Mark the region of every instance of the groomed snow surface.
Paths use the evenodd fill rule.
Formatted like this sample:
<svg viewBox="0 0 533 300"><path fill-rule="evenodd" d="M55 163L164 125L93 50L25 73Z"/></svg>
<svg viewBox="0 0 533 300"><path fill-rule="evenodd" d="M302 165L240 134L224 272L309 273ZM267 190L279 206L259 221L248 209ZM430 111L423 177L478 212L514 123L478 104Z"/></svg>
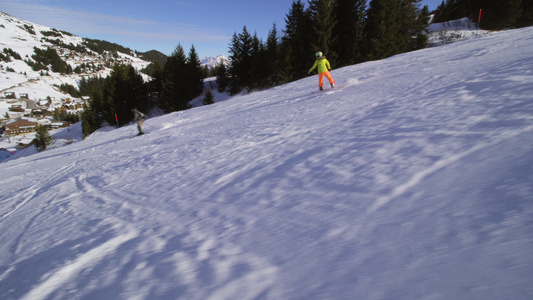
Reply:
<svg viewBox="0 0 533 300"><path fill-rule="evenodd" d="M447 299L530 299L533 295L533 57L533 27L487 35L480 38L339 69L331 72L339 87L322 93L310 93L318 88L316 76L262 92L258 92L208 106L148 119L143 127L148 133L137 138L134 123L119 129L104 128L82 141L27 156L13 157L0 164L0 299Z"/></svg>

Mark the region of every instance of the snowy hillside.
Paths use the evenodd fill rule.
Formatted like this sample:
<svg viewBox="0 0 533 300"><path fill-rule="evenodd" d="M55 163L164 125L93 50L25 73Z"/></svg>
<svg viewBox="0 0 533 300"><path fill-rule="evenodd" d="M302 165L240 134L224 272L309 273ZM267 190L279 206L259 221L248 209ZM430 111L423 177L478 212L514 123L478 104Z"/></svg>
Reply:
<svg viewBox="0 0 533 300"><path fill-rule="evenodd" d="M123 63L130 64L138 70L144 69L150 62L141 59L134 53L124 53L118 52L116 57L114 53L99 54L89 49L82 38L63 31L33 23L29 21L21 20L0 11L0 53L3 53L4 49L10 49L19 55L20 59L11 57L9 62L0 60L0 98L6 92L27 93L30 99L37 100L49 97L58 98L69 96L58 89L55 85L68 84L77 87L80 78L90 76L100 76L105 77L109 74L114 63ZM34 71L27 61L33 61L34 47L45 50L49 47L55 49L60 57L74 69L79 66L83 67L82 72L68 75L55 72L44 72L49 76L43 76L42 71ZM223 61L228 61L223 55L216 57L204 57L200 63L213 67ZM2 107L0 107L0 115L2 115ZM150 78L144 75L146 80Z"/></svg>
<svg viewBox="0 0 533 300"><path fill-rule="evenodd" d="M83 141L0 163L0 299L435 299L530 299L533 294L533 65L533 27L491 34L477 39L414 52L332 71L339 88L315 94L317 75L273 89L190 110L148 119L143 127L148 133L137 138L134 124L117 129L103 128Z"/></svg>
<svg viewBox="0 0 533 300"><path fill-rule="evenodd" d="M0 97L4 92L27 93L31 100L44 99L48 97L59 98L69 96L59 90L54 85L68 84L77 87L79 79L84 76L107 76L115 62L121 62L131 64L138 70L145 68L149 63L138 58L132 53L119 53L117 58L112 52L107 55L101 55L86 48L81 38L68 33L27 21L21 20L7 14L0 12L0 52L4 49L10 49L19 55L20 60L10 56L10 62L0 61ZM44 50L52 47L64 61L74 69L79 66L86 65L91 66L83 69L81 73L75 73L68 75L50 71L44 73L48 75L44 77L42 71L34 71L27 61L33 62L34 47Z"/></svg>

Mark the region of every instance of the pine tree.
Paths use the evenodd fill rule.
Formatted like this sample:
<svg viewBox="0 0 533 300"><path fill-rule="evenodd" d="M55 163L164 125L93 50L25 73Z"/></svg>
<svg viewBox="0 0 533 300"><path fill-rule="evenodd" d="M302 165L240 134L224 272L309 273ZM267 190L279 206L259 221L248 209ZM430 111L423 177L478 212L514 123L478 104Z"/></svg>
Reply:
<svg viewBox="0 0 533 300"><path fill-rule="evenodd" d="M368 60L375 60L385 58L402 52L402 49L404 42L400 40L399 32L401 20L400 19L400 5L399 0L371 0L367 14L367 21L364 30L365 47L366 55Z"/></svg>
<svg viewBox="0 0 533 300"><path fill-rule="evenodd" d="M206 90L204 94L203 105L209 105L214 103L214 98L213 94L211 90Z"/></svg>
<svg viewBox="0 0 533 300"><path fill-rule="evenodd" d="M446 4L444 0L443 0L441 4L437 7L433 13L434 13L433 22L436 23L441 23L450 20L449 16L448 11L446 8Z"/></svg>
<svg viewBox="0 0 533 300"><path fill-rule="evenodd" d="M35 137L34 143L38 151L42 151L46 149L51 143L52 142L52 138L50 134L49 133L48 128L42 125L41 125L37 127L36 135L36 139Z"/></svg>
<svg viewBox="0 0 533 300"><path fill-rule="evenodd" d="M365 43L368 59L372 60L385 58L397 54L422 48L425 46L426 42L424 31L428 25L427 9L423 10L419 8L421 0L371 0L364 32L365 34Z"/></svg>
<svg viewBox="0 0 533 300"><path fill-rule="evenodd" d="M522 0L522 14L518 20L516 25L520 27L533 26L533 0Z"/></svg>
<svg viewBox="0 0 533 300"><path fill-rule="evenodd" d="M429 24L429 17L428 8L424 6L424 9L420 10L420 6L421 0L399 0L400 4L400 15L401 25L399 29L400 40L406 42L400 49L400 53L424 48L427 44L427 36L424 34Z"/></svg>
<svg viewBox="0 0 533 300"><path fill-rule="evenodd" d="M221 61L215 68L215 72L217 87L218 92L222 93L222 92L226 91L226 89L229 85L230 80L229 76L228 71L225 64Z"/></svg>
<svg viewBox="0 0 533 300"><path fill-rule="evenodd" d="M338 56L338 65L341 66L351 65L363 61L362 42L364 21L366 0L335 0L334 13L336 16L337 22L332 33L337 37L333 46L334 51Z"/></svg>
<svg viewBox="0 0 533 300"><path fill-rule="evenodd" d="M108 124L115 124L115 113L118 118L119 127L131 121L133 118L131 111L134 107L144 111L148 110L148 99L146 87L142 77L131 65L115 64L111 73L104 87L104 107L101 113Z"/></svg>
<svg viewBox="0 0 533 300"><path fill-rule="evenodd" d="M333 12L333 6L332 0L309 0L309 9L313 26L313 37L314 37L312 45L314 51L320 51L327 55L331 63L332 63L336 60L337 56L333 49L333 44L337 41L333 34L333 29L337 22L337 20Z"/></svg>
<svg viewBox="0 0 533 300"><path fill-rule="evenodd" d="M418 18L419 24L420 27L417 28L416 37L413 41L412 46L412 50L422 49L426 47L428 43L428 37L426 34L430 21L430 14L428 6L424 6L420 13Z"/></svg>
<svg viewBox="0 0 533 300"><path fill-rule="evenodd" d="M254 48L252 61L251 76L251 80L249 90L261 90L267 88L267 80L268 76L267 69L264 67L268 65L268 60L266 56L266 46L260 41L254 38L255 42L254 43Z"/></svg>
<svg viewBox="0 0 533 300"><path fill-rule="evenodd" d="M278 72L280 51L280 46L276 24L274 23L272 28L269 32L266 44L265 54L266 58L266 63L264 67L267 75L266 82L267 80L267 87L271 87L277 85L279 82Z"/></svg>
<svg viewBox="0 0 533 300"><path fill-rule="evenodd" d="M81 115L82 123L82 131L85 137L87 136L101 127L103 122L103 118L99 113L105 110L103 93L105 84L107 80L103 78L99 77L89 78L86 82L84 81L80 82L80 91L85 95L91 96L88 105L84 105L84 109Z"/></svg>
<svg viewBox="0 0 533 300"><path fill-rule="evenodd" d="M182 46L178 44L178 45L172 54L167 60L163 69L162 76L162 88L159 106L167 113L175 111L184 110L190 108L187 98L184 92L184 87L183 82L187 81L187 74L186 57Z"/></svg>
<svg viewBox="0 0 533 300"><path fill-rule="evenodd" d="M187 69L187 80L185 84L184 91L186 92L186 96L187 102L199 96L203 91L204 87L203 80L204 76L204 72L199 58L195 49L194 44L190 50L189 54L186 61Z"/></svg>
<svg viewBox="0 0 533 300"><path fill-rule="evenodd" d="M155 62L150 65L152 65L151 70L151 74L152 80L147 83L147 88L151 103L158 103L159 101L162 90L163 82L162 83L163 78L162 77L163 69L159 61L155 61Z"/></svg>
<svg viewBox="0 0 533 300"><path fill-rule="evenodd" d="M232 39L232 43L229 50L230 56L232 63L230 70L231 77L230 78L230 94L234 95L238 93L243 89L251 86L252 81L251 72L253 60L252 59L257 46L256 36L252 38L245 25L242 32L238 36L235 32Z"/></svg>
<svg viewBox="0 0 533 300"><path fill-rule="evenodd" d="M487 0L483 2L483 18L481 23L481 27L485 29L496 30L515 27L518 23L519 20L522 15L522 0Z"/></svg>
<svg viewBox="0 0 533 300"><path fill-rule="evenodd" d="M298 0L293 2L290 10L285 19L286 23L285 30L283 30L282 42L281 46L282 52L280 68L278 68L278 72L280 79L280 83L285 83L305 77L312 61L314 54L311 43L312 38L311 34L312 30L311 18L309 12L305 8L301 0Z"/></svg>

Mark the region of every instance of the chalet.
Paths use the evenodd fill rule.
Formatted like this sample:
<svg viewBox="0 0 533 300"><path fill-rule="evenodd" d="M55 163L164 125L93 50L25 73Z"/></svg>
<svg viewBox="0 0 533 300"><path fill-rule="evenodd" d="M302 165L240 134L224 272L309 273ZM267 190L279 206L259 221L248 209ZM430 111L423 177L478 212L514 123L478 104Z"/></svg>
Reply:
<svg viewBox="0 0 533 300"><path fill-rule="evenodd" d="M19 96L20 99L29 99L29 97L28 93L20 93Z"/></svg>
<svg viewBox="0 0 533 300"><path fill-rule="evenodd" d="M32 136L24 136L24 137L17 141L17 147L21 149L25 148L34 144L35 140L36 139Z"/></svg>
<svg viewBox="0 0 533 300"><path fill-rule="evenodd" d="M52 123L52 120L46 118L42 118L44 119L37 120L38 126L45 126L50 128Z"/></svg>
<svg viewBox="0 0 533 300"><path fill-rule="evenodd" d="M16 99L16 95L15 92L4 92L4 97L7 99Z"/></svg>
<svg viewBox="0 0 533 300"><path fill-rule="evenodd" d="M46 106L50 104L50 100L39 100L37 104L40 106Z"/></svg>
<svg viewBox="0 0 533 300"><path fill-rule="evenodd" d="M14 120L12 119L17 119L23 117L24 113L25 112L19 112L7 111L6 114L8 118L9 119Z"/></svg>
<svg viewBox="0 0 533 300"><path fill-rule="evenodd" d="M32 115L35 116L42 116L46 113L41 109L33 109L32 111Z"/></svg>
<svg viewBox="0 0 533 300"><path fill-rule="evenodd" d="M69 125L69 123L67 122L53 122L50 124L50 128L52 129L56 129L64 127L68 127Z"/></svg>
<svg viewBox="0 0 533 300"><path fill-rule="evenodd" d="M9 111L18 112L24 112L25 110L22 106L22 104L13 104L9 109Z"/></svg>
<svg viewBox="0 0 533 300"><path fill-rule="evenodd" d="M38 125L38 123L23 119L19 119L19 120L9 123L8 122L5 126L5 133L9 135L15 135L24 134L28 133L35 132Z"/></svg>

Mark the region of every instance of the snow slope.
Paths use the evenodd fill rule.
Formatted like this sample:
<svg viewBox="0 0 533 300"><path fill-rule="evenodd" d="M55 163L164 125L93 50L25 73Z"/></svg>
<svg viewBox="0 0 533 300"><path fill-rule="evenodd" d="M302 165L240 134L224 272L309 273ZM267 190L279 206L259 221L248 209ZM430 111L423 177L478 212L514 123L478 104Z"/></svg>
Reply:
<svg viewBox="0 0 533 300"><path fill-rule="evenodd" d="M144 127L148 134L136 138L134 124L119 129L105 128L80 142L0 163L0 299L530 299L533 294L533 83L533 27L497 33L472 40L395 56L386 60L371 62L332 71L339 88L321 93L310 93L316 89L316 76L279 87L211 105L146 120Z"/></svg>

